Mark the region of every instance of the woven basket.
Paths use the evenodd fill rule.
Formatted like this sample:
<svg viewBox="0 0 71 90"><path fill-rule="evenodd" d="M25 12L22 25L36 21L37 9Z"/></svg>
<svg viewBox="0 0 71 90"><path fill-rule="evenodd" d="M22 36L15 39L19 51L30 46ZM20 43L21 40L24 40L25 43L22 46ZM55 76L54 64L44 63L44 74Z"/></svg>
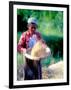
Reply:
<svg viewBox="0 0 71 90"><path fill-rule="evenodd" d="M50 47L49 49L47 46L46 51L44 54L44 55L37 57L35 57L31 56L31 50L27 50L27 52L23 54L24 56L30 60L42 60L47 57L51 55Z"/></svg>

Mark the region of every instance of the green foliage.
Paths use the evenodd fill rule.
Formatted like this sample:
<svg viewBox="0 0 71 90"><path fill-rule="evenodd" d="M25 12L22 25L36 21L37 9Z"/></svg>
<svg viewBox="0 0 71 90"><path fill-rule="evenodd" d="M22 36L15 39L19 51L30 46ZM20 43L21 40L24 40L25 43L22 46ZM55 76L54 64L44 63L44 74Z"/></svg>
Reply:
<svg viewBox="0 0 71 90"><path fill-rule="evenodd" d="M46 43L50 48L52 52L53 56L62 57L63 57L63 37L51 36L42 35L42 37L45 41Z"/></svg>
<svg viewBox="0 0 71 90"><path fill-rule="evenodd" d="M63 12L62 11L48 11L48 10L28 10L26 9L26 10L25 9L17 9L17 15L20 15L21 18L22 20L22 23L23 23L22 29L24 30L23 28L24 28L25 26L24 26L24 23L26 26L27 24L25 24L27 21L29 17L36 17L38 21L38 28L40 31L45 29L46 30L46 29L49 29L50 30L50 29L57 29L58 31L63 32ZM25 23L23 21L25 21ZM19 22L19 21L18 21ZM24 27L23 26L24 26ZM21 28L21 27L20 27ZM45 27L45 28L44 28Z"/></svg>

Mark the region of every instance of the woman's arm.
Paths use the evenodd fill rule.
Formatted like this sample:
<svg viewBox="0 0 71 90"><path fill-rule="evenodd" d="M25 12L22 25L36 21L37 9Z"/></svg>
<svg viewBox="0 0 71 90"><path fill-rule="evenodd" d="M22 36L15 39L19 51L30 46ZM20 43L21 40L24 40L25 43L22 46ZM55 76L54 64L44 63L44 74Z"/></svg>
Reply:
<svg viewBox="0 0 71 90"><path fill-rule="evenodd" d="M20 38L18 43L17 48L18 52L23 53L21 52L26 52L26 48L24 47L25 43L25 33L23 33Z"/></svg>

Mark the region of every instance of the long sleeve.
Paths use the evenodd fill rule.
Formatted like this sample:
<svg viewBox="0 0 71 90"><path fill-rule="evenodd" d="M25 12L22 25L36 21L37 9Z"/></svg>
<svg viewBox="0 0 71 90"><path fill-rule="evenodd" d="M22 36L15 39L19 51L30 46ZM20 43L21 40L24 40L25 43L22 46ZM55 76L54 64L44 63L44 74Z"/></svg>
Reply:
<svg viewBox="0 0 71 90"><path fill-rule="evenodd" d="M25 46L25 42L26 44L25 39L25 33L23 33L20 38L18 43L17 48L18 52L23 52L21 51L25 48L26 50Z"/></svg>

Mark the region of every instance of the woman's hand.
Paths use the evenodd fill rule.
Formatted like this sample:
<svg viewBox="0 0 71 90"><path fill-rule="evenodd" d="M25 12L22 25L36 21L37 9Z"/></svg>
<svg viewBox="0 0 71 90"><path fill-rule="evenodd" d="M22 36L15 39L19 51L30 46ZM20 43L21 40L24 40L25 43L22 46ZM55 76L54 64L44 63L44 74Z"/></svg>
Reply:
<svg viewBox="0 0 71 90"><path fill-rule="evenodd" d="M26 48L21 48L21 53L26 53Z"/></svg>

